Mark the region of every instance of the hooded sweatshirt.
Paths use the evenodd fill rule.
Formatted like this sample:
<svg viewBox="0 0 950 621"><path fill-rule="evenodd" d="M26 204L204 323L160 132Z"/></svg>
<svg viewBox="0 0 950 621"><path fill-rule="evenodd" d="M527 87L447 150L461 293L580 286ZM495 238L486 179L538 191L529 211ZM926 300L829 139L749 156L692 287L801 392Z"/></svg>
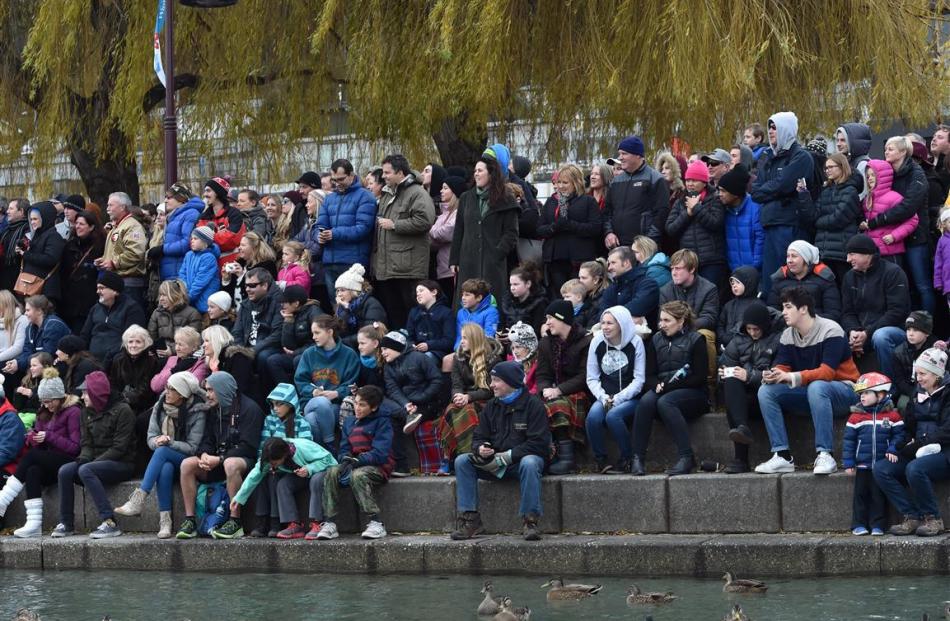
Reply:
<svg viewBox="0 0 950 621"><path fill-rule="evenodd" d="M95 371L86 376L84 385L91 402L91 407L83 408L81 415L81 448L78 460L81 464L92 461L122 461L130 464L134 463L137 440L135 432L136 417L127 403L120 401L114 402L110 408L109 404L111 386L105 372Z"/></svg>
<svg viewBox="0 0 950 621"><path fill-rule="evenodd" d="M860 194L860 199L864 201L867 191L864 181L864 172L870 159L869 154L872 143L872 134L869 126L862 123L847 123L837 128L835 135L836 139L840 136L844 137L847 144L846 154L853 171L853 176L859 180L857 184Z"/></svg>
<svg viewBox="0 0 950 621"><path fill-rule="evenodd" d="M242 457L255 460L260 442L260 436L264 417L260 407L249 398L238 393L237 383L233 376L226 372L214 372L206 380L206 385L214 391L219 407L211 407L207 417L205 431L197 452L198 456L205 453L225 458L234 457Z"/></svg>
<svg viewBox="0 0 950 621"><path fill-rule="evenodd" d="M312 428L302 415L296 389L291 383L279 383L267 397L267 402L282 402L291 405L293 409L292 414L294 425L294 431L292 436L287 435L285 421L277 416L272 408L265 418L261 436L261 450L265 441L273 437L287 438L289 437L313 440Z"/></svg>
<svg viewBox="0 0 950 621"><path fill-rule="evenodd" d="M746 288L740 297L729 300L723 307L719 317L717 329L717 342L725 347L734 335L741 332L743 328L742 321L745 310L752 303L765 303L758 299L758 295L760 276L758 270L751 266L742 266L734 270L730 277L740 281Z"/></svg>
<svg viewBox="0 0 950 621"><path fill-rule="evenodd" d="M890 164L883 160L874 159L867 162L867 168L873 170L876 176L876 182L874 188L870 192L870 196L865 198L863 203L864 219L867 221L891 209L903 200L903 196L892 190L892 185L894 178L894 171ZM876 244L882 256L887 256L905 253L904 240L915 231L919 220L917 214L913 214L909 219L903 221L884 225L868 230L867 234ZM884 244L883 237L887 235L892 235L895 241L890 244Z"/></svg>
<svg viewBox="0 0 950 621"><path fill-rule="evenodd" d="M280 474L294 475L295 468L304 467L310 476L338 464L332 454L314 441L301 438L290 438L286 440L291 446L290 460L293 465L283 464L276 469ZM257 463L249 472L237 494L235 494L234 501L241 505L245 504L257 486L270 470L270 464L263 464L259 458Z"/></svg>
<svg viewBox="0 0 950 621"><path fill-rule="evenodd" d="M814 167L812 158L807 151L803 149L797 141L798 120L793 112L779 112L768 119L776 126L776 143L764 152L760 160L758 172L752 186L751 198L761 205L761 224L765 228L776 226L797 226L798 220L795 204L797 197L797 183L800 178L810 178Z"/></svg>
<svg viewBox="0 0 950 621"><path fill-rule="evenodd" d="M631 313L624 306L612 306L603 312L611 314L619 325L620 331L620 343L614 346L604 338L603 332L599 332L593 337L588 351L587 364L587 385L594 398L603 404L611 397L615 406L637 397L642 391L645 380L646 353L644 344L636 332Z"/></svg>

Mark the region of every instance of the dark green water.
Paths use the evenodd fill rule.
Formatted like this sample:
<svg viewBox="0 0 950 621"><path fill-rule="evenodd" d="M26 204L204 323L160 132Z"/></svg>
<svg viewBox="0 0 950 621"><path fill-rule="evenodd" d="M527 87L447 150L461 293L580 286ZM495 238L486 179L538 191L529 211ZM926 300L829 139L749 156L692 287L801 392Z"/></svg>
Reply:
<svg viewBox="0 0 950 621"><path fill-rule="evenodd" d="M10 619L21 606L39 613L45 621L99 621L107 614L115 621L246 620L271 619L286 621L314 619L376 621L398 620L455 621L475 620L483 577L282 575L264 574L219 575L105 571L34 572L2 570L0 574L0 621ZM768 581L770 588L765 596L722 594L720 581L681 579L644 579L636 582L644 590L673 590L680 599L664 607L628 607L624 601L629 579L577 580L605 584L602 592L583 602L546 603L541 578L493 576L497 594L509 594L517 605L532 608L532 621L555 620L619 619L641 621L649 614L654 620L719 621L737 601L753 621L919 620L925 611L935 620L943 618L941 602L950 599L950 580L946 577L836 578Z"/></svg>

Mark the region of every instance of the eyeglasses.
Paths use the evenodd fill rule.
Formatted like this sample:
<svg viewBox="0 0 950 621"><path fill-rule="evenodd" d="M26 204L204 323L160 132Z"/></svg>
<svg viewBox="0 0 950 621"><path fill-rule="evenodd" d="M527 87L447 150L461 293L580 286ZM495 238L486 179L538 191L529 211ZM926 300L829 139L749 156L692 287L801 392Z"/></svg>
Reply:
<svg viewBox="0 0 950 621"><path fill-rule="evenodd" d="M262 282L245 282L245 285L247 289L255 288L263 284Z"/></svg>
<svg viewBox="0 0 950 621"><path fill-rule="evenodd" d="M825 170L830 170L838 168L840 168L840 166L836 164L828 164L825 166Z"/></svg>
<svg viewBox="0 0 950 621"><path fill-rule="evenodd" d="M285 198L281 200L283 204L287 204L292 202L289 198Z"/></svg>

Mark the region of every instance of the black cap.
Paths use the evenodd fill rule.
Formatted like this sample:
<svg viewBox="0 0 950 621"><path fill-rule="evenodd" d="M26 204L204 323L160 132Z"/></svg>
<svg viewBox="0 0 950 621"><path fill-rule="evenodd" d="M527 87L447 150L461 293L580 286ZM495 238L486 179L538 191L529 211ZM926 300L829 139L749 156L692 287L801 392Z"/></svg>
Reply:
<svg viewBox="0 0 950 621"><path fill-rule="evenodd" d="M97 282L102 285L119 293L124 291L125 284L122 278L114 272L108 271L104 271L100 274Z"/></svg>
<svg viewBox="0 0 950 621"><path fill-rule="evenodd" d="M64 201L62 201L64 208L72 209L76 211L81 211L85 210L86 204L85 198L79 194L68 195Z"/></svg>
<svg viewBox="0 0 950 621"><path fill-rule="evenodd" d="M548 305L545 311L546 315L553 317L558 320L569 325L574 324L574 316L573 307L571 303L565 300L555 300Z"/></svg>
<svg viewBox="0 0 950 621"><path fill-rule="evenodd" d="M856 234L849 239L846 245L846 252L850 253L870 255L876 255L879 253L879 249L871 238L863 234Z"/></svg>
<svg viewBox="0 0 950 621"><path fill-rule="evenodd" d="M308 300L308 296L304 288L299 285L289 285L284 290L281 297L281 302L288 303L299 302L303 304Z"/></svg>

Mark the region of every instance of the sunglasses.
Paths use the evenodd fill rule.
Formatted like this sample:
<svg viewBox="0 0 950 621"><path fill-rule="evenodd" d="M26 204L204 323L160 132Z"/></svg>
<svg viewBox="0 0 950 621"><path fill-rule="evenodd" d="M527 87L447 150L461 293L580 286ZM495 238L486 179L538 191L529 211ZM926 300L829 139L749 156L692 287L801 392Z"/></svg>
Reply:
<svg viewBox="0 0 950 621"><path fill-rule="evenodd" d="M264 283L258 282L246 282L245 284L246 288L250 289L251 288L255 288L263 284Z"/></svg>
<svg viewBox="0 0 950 621"><path fill-rule="evenodd" d="M711 161L707 162L707 167L714 168L720 166L722 163L718 161Z"/></svg>

